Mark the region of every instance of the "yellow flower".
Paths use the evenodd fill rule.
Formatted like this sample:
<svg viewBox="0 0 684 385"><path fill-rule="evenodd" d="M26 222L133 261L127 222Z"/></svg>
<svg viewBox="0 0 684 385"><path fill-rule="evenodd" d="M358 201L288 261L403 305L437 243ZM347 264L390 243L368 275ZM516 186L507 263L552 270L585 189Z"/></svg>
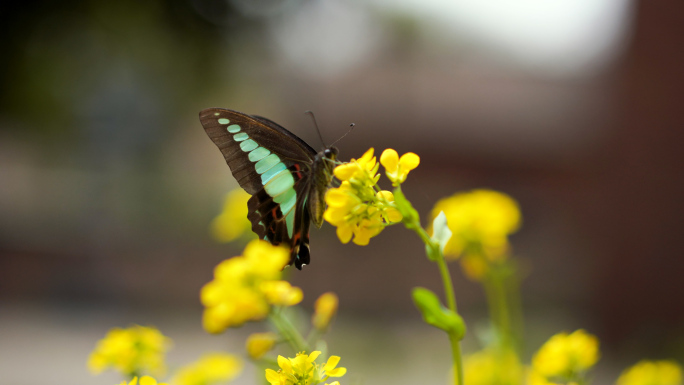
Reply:
<svg viewBox="0 0 684 385"><path fill-rule="evenodd" d="M214 239L220 242L231 242L242 236L255 236L251 231L251 222L247 219L248 211L247 205L250 195L241 188L236 188L227 194L225 200L222 212L212 221L210 228Z"/></svg>
<svg viewBox="0 0 684 385"><path fill-rule="evenodd" d="M405 181L409 172L417 167L420 162L419 156L414 153L410 152L403 155L399 158L398 153L392 149L387 149L381 154L380 162L385 168L387 177L391 180L394 186L397 186Z"/></svg>
<svg viewBox="0 0 684 385"><path fill-rule="evenodd" d="M383 218L386 223L394 223L399 222L403 219L401 214L398 209L395 208L393 204L395 200L393 193L387 190L382 190L376 193L376 206Z"/></svg>
<svg viewBox="0 0 684 385"><path fill-rule="evenodd" d="M176 373L172 381L173 385L208 385L227 382L235 378L241 373L243 365L242 361L236 356L224 353L217 352L205 354L196 361L179 369Z"/></svg>
<svg viewBox="0 0 684 385"><path fill-rule="evenodd" d="M268 382L272 385L314 385L322 383L331 377L342 377L346 372L346 367L335 368L340 360L340 356L331 356L323 367L314 361L322 353L319 351L315 351L308 355L304 352L298 353L295 358L286 358L282 356L278 356L278 364L280 368L277 372L271 369L266 369L265 375Z"/></svg>
<svg viewBox="0 0 684 385"><path fill-rule="evenodd" d="M273 305L284 306L292 306L297 304L303 300L303 293L300 288L291 286L289 282L285 281L266 281L261 283L260 288L261 292L265 295L267 302Z"/></svg>
<svg viewBox="0 0 684 385"><path fill-rule="evenodd" d="M373 155L374 151L371 147L359 160L353 159L348 163L337 166L334 171L336 177L342 181L341 185L337 188L332 188L327 191L325 198L328 207L324 214L325 220L337 227L337 235L341 242L348 243L353 238L353 242L358 245L367 245L371 238L379 234L386 225L401 221L402 217L399 211L395 208L393 194L388 191L376 191L376 185L379 178L377 174L379 165Z"/></svg>
<svg viewBox="0 0 684 385"><path fill-rule="evenodd" d="M321 295L316 301L314 307L315 311L312 317L312 323L317 330L321 331L325 331L329 326L333 317L337 311L339 301L337 295L331 292L328 292Z"/></svg>
<svg viewBox="0 0 684 385"><path fill-rule="evenodd" d="M379 166L374 155L374 149L372 147L358 159L353 159L348 163L337 166L334 171L334 175L341 181L349 181L355 184L365 184L371 186L375 185L379 179L379 175L376 175L379 168Z"/></svg>
<svg viewBox="0 0 684 385"><path fill-rule="evenodd" d="M507 236L519 229L521 218L520 211L516 202L507 195L495 191L480 189L465 193L459 193L447 198L438 201L432 212L434 218L443 210L447 218L447 223L453 234L444 251L446 255L457 257L474 246L481 248L491 258L500 257L506 250L508 246Z"/></svg>
<svg viewBox="0 0 684 385"><path fill-rule="evenodd" d="M265 241L254 240L247 245L242 256L235 257L222 262L215 268L214 279L203 287L200 294L201 301L205 307L203 318L204 329L211 333L219 333L229 327L237 327L249 321L257 321L266 317L272 305L289 306L299 303L303 296L301 289L291 286L287 281L280 281L281 271L289 260L289 251L282 247L272 245Z"/></svg>
<svg viewBox="0 0 684 385"><path fill-rule="evenodd" d="M532 363L533 370L548 379L557 378L574 379L580 376L597 362L599 358L599 343L597 338L581 329L569 334L565 332L559 333L551 337L538 351L533 358Z"/></svg>
<svg viewBox="0 0 684 385"><path fill-rule="evenodd" d="M246 344L246 349L250 357L254 359L259 359L265 355L269 351L274 347L277 341L278 337L276 334L269 332L265 333L254 333L250 335L247 339Z"/></svg>
<svg viewBox="0 0 684 385"><path fill-rule="evenodd" d="M126 329L116 328L110 330L104 338L97 343L96 347L89 357L88 366L92 373L97 374L108 368L112 368L128 376L138 373L150 373L163 374L165 370L164 360L166 352L172 341L155 328L135 325Z"/></svg>
<svg viewBox="0 0 684 385"><path fill-rule="evenodd" d="M616 383L618 385L682 385L682 367L673 361L653 361L643 360L622 372Z"/></svg>
<svg viewBox="0 0 684 385"><path fill-rule="evenodd" d="M468 356L464 361L464 383L470 385L520 385L523 373L523 369L516 354L511 350L501 351L488 348Z"/></svg>
<svg viewBox="0 0 684 385"><path fill-rule="evenodd" d="M140 377L139 385L169 385L165 383L158 383L156 379L152 377L148 376L144 376ZM136 375L130 382L122 381L120 385L137 385L138 383L138 378Z"/></svg>

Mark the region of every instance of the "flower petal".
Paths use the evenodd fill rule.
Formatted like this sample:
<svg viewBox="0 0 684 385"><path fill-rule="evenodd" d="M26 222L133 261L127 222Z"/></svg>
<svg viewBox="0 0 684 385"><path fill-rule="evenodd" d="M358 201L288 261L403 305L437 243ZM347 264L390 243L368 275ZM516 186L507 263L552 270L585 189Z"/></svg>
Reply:
<svg viewBox="0 0 684 385"><path fill-rule="evenodd" d="M341 242L344 244L348 243L351 239L352 235L352 229L350 226L346 225L340 225L337 229L336 233Z"/></svg>
<svg viewBox="0 0 684 385"><path fill-rule="evenodd" d="M331 370L330 372L326 371L326 375L330 377L340 377L344 376L345 373L346 375L347 369L343 367L342 367Z"/></svg>
<svg viewBox="0 0 684 385"><path fill-rule="evenodd" d="M376 194L377 198L386 200L386 201L390 202L394 202L394 196L392 192L387 190L383 190L381 191L380 191Z"/></svg>
<svg viewBox="0 0 684 385"><path fill-rule="evenodd" d="M388 220L392 223L400 222L403 218L402 214L397 209L393 208L389 208L385 210L385 214Z"/></svg>
<svg viewBox="0 0 684 385"><path fill-rule="evenodd" d="M328 360L323 369L327 372L332 370L336 367L339 362L341 358L342 357L336 356L331 356Z"/></svg>
<svg viewBox="0 0 684 385"><path fill-rule="evenodd" d="M291 372L292 370L292 366L289 359L279 355L277 359L278 364L281 369L285 372Z"/></svg>
<svg viewBox="0 0 684 385"><path fill-rule="evenodd" d="M265 371L265 375L268 382L272 384L278 384L280 378L279 374L275 371L271 369L266 369Z"/></svg>
<svg viewBox="0 0 684 385"><path fill-rule="evenodd" d="M139 381L140 385L157 385L157 380L149 376L142 376Z"/></svg>
<svg viewBox="0 0 684 385"><path fill-rule="evenodd" d="M361 158L358 159L358 162L364 164L369 162L372 160L374 153L374 148L371 147L371 148L364 153Z"/></svg>
<svg viewBox="0 0 684 385"><path fill-rule="evenodd" d="M383 151L383 152L380 158L380 162L385 168L389 172L394 172L398 169L399 160L398 153L393 149L387 149Z"/></svg>
<svg viewBox="0 0 684 385"><path fill-rule="evenodd" d="M309 362L313 362L321 353L321 351L314 351L310 353L308 357Z"/></svg>
<svg viewBox="0 0 684 385"><path fill-rule="evenodd" d="M403 171L407 173L407 172L416 168L420 163L420 157L414 153L410 152L401 156L399 160L399 164L400 164Z"/></svg>

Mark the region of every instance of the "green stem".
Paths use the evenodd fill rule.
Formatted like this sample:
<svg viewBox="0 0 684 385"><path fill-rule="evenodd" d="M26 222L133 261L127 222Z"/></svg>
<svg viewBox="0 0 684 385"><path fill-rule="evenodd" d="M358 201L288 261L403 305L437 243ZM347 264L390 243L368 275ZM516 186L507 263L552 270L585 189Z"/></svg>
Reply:
<svg viewBox="0 0 684 385"><path fill-rule="evenodd" d="M524 348L524 323L522 307L522 303L520 289L520 279L516 269L507 281L507 291L509 295L509 299L511 316L511 329L514 337L519 355Z"/></svg>
<svg viewBox="0 0 684 385"><path fill-rule="evenodd" d="M501 343L504 348L515 348L515 345L511 323L511 311L505 286L503 281L507 278L497 274L485 279L485 283L487 295L489 297L491 316L499 335L501 339Z"/></svg>
<svg viewBox="0 0 684 385"><path fill-rule="evenodd" d="M488 274L482 281L483 286L487 297L487 301L489 306L490 318L500 340L501 347L505 349L511 349L519 355L521 354L522 346L522 312L520 308L519 291L518 280L515 271L509 266L493 266Z"/></svg>
<svg viewBox="0 0 684 385"><path fill-rule="evenodd" d="M449 337L452 350L452 355L454 358L454 385L463 385L464 383L463 375L462 356L461 352L460 341L456 336L450 335Z"/></svg>
<svg viewBox="0 0 684 385"><path fill-rule="evenodd" d="M269 318L277 330L296 352L306 351L310 353L310 347L296 328L291 324L287 318L282 316L281 308L271 312Z"/></svg>
<svg viewBox="0 0 684 385"><path fill-rule="evenodd" d="M433 241L424 228L417 222L406 223L406 227L414 230L426 245L426 251L430 259L436 262L441 275L448 307L455 313L458 314L457 307L452 280L446 261L439 245ZM454 385L463 385L463 374L462 357L459 337L451 334L449 336L452 351L454 370Z"/></svg>
<svg viewBox="0 0 684 385"><path fill-rule="evenodd" d="M441 274L449 309L458 315L453 285L448 267L443 254L440 249L439 245L437 245L436 250L438 254L436 261ZM460 343L460 337L450 334L449 338L452 350L454 369L454 385L464 385L463 376L462 357ZM426 231L421 228L424 233Z"/></svg>
<svg viewBox="0 0 684 385"><path fill-rule="evenodd" d="M441 274L448 306L450 310L458 314L457 308L451 276L445 259L441 251L439 251L439 255L436 261ZM436 248L439 250L439 246Z"/></svg>
<svg viewBox="0 0 684 385"><path fill-rule="evenodd" d="M500 318L500 314L501 308L499 304L499 299L496 291L492 282L494 280L490 277L486 277L482 280L482 284L487 298L487 302L489 313L489 317L493 326L498 334L502 333Z"/></svg>

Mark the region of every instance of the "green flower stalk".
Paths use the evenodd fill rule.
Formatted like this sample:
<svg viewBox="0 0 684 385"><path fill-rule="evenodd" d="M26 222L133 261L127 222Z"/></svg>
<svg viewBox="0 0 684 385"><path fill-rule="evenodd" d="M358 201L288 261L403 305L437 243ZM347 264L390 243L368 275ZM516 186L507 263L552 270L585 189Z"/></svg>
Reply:
<svg viewBox="0 0 684 385"><path fill-rule="evenodd" d="M486 295L495 338L491 343L503 352L512 350L519 355L522 350L523 323L519 287L519 279L516 261L510 258L511 250L507 237L520 227L521 217L519 206L512 198L505 194L491 190L480 189L456 194L438 201L432 211L432 216L445 215L448 226L453 235L443 248L446 260L459 260L466 277L482 285Z"/></svg>
<svg viewBox="0 0 684 385"><path fill-rule="evenodd" d="M384 150L379 161L385 169L386 175L394 187L394 191L381 190L377 187L379 166L371 148L359 159L337 166L334 171L336 177L342 181L341 187L329 189L326 195L327 208L324 217L328 222L337 227L337 235L343 243L349 242L353 235L355 244L367 245L372 237L376 236L387 226L401 222L408 229L414 231L425 244L428 259L436 263L441 274L448 306L442 306L437 296L425 288L416 288L413 292L413 300L427 323L446 331L451 344L454 369L454 384L463 385L463 375L460 342L465 333L465 324L458 314L452 281L446 262L443 251L451 235L442 216L441 232L432 238L421 225L419 214L404 195L400 186L406 180L409 173L419 165L420 159L415 153L407 153L401 156L393 149Z"/></svg>

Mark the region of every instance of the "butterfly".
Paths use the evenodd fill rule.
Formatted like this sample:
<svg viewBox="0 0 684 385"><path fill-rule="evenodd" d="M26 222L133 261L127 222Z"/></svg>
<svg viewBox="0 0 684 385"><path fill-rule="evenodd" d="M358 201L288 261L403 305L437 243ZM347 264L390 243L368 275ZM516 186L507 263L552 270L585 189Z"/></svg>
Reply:
<svg viewBox="0 0 684 385"><path fill-rule="evenodd" d="M252 224L252 229L259 237L276 245L285 244L290 246L290 264L301 270L302 266L310 263L309 228L311 220L319 229L322 225L325 208L324 196L332 180L338 149L331 145L318 152L301 139L283 127L266 118L221 108L209 108L199 112L200 121L209 137L221 151L233 175L243 189L252 195L248 202L248 218Z"/></svg>

